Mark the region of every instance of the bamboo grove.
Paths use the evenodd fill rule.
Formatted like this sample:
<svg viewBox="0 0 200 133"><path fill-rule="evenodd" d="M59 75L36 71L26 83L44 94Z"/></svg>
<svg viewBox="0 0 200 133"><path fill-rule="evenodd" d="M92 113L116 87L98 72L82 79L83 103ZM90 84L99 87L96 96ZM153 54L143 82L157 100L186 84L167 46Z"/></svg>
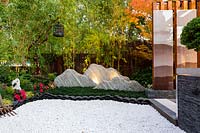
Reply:
<svg viewBox="0 0 200 133"><path fill-rule="evenodd" d="M78 54L82 54L86 55L84 58L84 63L85 67L92 62L109 66L114 67L120 70L120 61L127 62L127 59L125 53L130 52L135 59L143 61L151 61L151 21L152 17L150 9L151 1L143 2L138 2L134 0L130 1L126 0L97 0L93 1L89 0L15 0L11 0L6 4L0 4L0 61L9 61L17 63L21 63L29 60L34 66L36 57L41 69L47 69L46 65L52 62L55 56L62 56L64 68L75 68L75 59ZM58 22L63 23L65 31L65 36L61 38L54 37L52 34L52 26ZM150 43L143 43L146 41Z"/></svg>

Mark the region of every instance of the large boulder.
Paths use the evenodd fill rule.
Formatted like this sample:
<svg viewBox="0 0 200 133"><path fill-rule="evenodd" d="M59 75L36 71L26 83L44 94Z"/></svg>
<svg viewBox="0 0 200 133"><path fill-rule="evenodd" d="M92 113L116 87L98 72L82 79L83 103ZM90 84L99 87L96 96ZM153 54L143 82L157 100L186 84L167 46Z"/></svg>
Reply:
<svg viewBox="0 0 200 133"><path fill-rule="evenodd" d="M145 88L138 83L137 81L131 80L127 77L121 75L118 71L113 68L106 68L101 65L93 64L91 64L88 69L87 69L83 75L78 73L74 70L72 69L68 69L60 75L54 80L54 84L58 87L94 87L94 89L104 89L109 90L107 89L115 90L119 90L138 91L144 91Z"/></svg>
<svg viewBox="0 0 200 133"><path fill-rule="evenodd" d="M109 81L116 77L118 77L128 80L128 77L127 77L120 75L120 73L116 70L113 68L106 68L101 65L93 64L92 63L86 71L85 71L84 75L88 76L91 80L97 84L97 85L103 82L104 81Z"/></svg>
<svg viewBox="0 0 200 133"><path fill-rule="evenodd" d="M138 83L137 81L131 80L127 77L126 76L122 76L118 71L113 68L106 68L101 65L93 64L92 63L86 71L85 71L84 75L88 76L91 80L97 84L94 89L103 89L120 90L137 91L144 91L145 88Z"/></svg>
<svg viewBox="0 0 200 133"><path fill-rule="evenodd" d="M60 75L55 78L54 83L57 87L94 87L96 85L88 76L80 74L74 70L72 69L68 69L66 70Z"/></svg>
<svg viewBox="0 0 200 133"><path fill-rule="evenodd" d="M138 92L143 91L146 89L136 81L132 80L127 80L121 77L116 77L114 78L113 79L109 81L105 81L105 80L96 86L94 89L103 89L108 90L106 89L115 90L123 90L130 91L134 91Z"/></svg>

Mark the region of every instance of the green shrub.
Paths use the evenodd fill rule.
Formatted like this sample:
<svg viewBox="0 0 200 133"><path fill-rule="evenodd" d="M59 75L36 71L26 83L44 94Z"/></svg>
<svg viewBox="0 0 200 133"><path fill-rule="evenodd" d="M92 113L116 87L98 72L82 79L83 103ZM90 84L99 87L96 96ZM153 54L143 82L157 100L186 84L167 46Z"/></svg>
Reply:
<svg viewBox="0 0 200 133"><path fill-rule="evenodd" d="M27 71L24 71L20 72L20 75L18 75L24 79L31 80L32 76L31 74L26 72Z"/></svg>
<svg viewBox="0 0 200 133"><path fill-rule="evenodd" d="M8 87L5 89L0 88L0 94L1 94L3 99L7 99L12 101L13 99L13 94L14 90L10 87Z"/></svg>
<svg viewBox="0 0 200 133"><path fill-rule="evenodd" d="M51 82L54 81L54 80L56 76L56 74L54 73L50 73L46 75L34 75L31 80L33 82L31 83L37 84L42 83L46 85L47 85Z"/></svg>
<svg viewBox="0 0 200 133"><path fill-rule="evenodd" d="M55 76L55 74L51 73L47 75L34 75L31 80L33 82L31 83L37 84L42 83L46 85L47 85L52 81L54 80Z"/></svg>
<svg viewBox="0 0 200 133"><path fill-rule="evenodd" d="M34 90L33 89L33 84L31 80L32 79L32 75L28 73L25 71L21 71L19 79L20 79L20 84L21 88L25 90L26 91Z"/></svg>
<svg viewBox="0 0 200 133"><path fill-rule="evenodd" d="M4 64L6 65L0 65L0 74L1 72L0 77L0 82L3 83L11 84L12 80L16 78L17 77L17 73L13 70L12 71L11 66L10 68L8 64Z"/></svg>
<svg viewBox="0 0 200 133"><path fill-rule="evenodd" d="M35 94L31 91L26 91L26 94L27 98L33 97L34 95Z"/></svg>
<svg viewBox="0 0 200 133"><path fill-rule="evenodd" d="M152 83L152 68L150 67L148 68L147 68L140 70L136 71L130 78L130 79L138 81L139 83L145 87L148 87L150 85L151 87Z"/></svg>
<svg viewBox="0 0 200 133"><path fill-rule="evenodd" d="M12 104L12 100L6 98L1 100L3 100L3 105L11 105Z"/></svg>
<svg viewBox="0 0 200 133"><path fill-rule="evenodd" d="M200 17L198 17L193 19L189 22L188 22L186 26L185 25L181 34L181 44L186 45L187 48L190 49L194 49L196 51L200 51Z"/></svg>
<svg viewBox="0 0 200 133"><path fill-rule="evenodd" d="M0 93L2 96L2 97L6 95L6 93L4 89L0 88Z"/></svg>
<svg viewBox="0 0 200 133"><path fill-rule="evenodd" d="M34 90L33 89L33 85L31 81L31 80L24 79L20 79L20 84L21 88L25 90L26 91Z"/></svg>
<svg viewBox="0 0 200 133"><path fill-rule="evenodd" d="M56 74L54 73L49 73L48 76L49 81L54 81L55 77L56 79Z"/></svg>
<svg viewBox="0 0 200 133"><path fill-rule="evenodd" d="M13 95L14 93L14 91L12 87L10 87L12 86L8 87L5 89L5 93L8 95Z"/></svg>

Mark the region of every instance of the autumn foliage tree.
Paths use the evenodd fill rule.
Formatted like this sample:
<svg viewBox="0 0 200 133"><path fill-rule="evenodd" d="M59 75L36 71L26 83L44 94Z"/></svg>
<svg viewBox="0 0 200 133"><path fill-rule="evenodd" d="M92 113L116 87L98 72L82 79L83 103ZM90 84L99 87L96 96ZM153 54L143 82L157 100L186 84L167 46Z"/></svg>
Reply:
<svg viewBox="0 0 200 133"><path fill-rule="evenodd" d="M152 34L152 2L155 0L131 0L128 5L126 12L128 14L129 18L129 24L128 41L128 45L131 49L129 51L133 59L132 62L134 71L131 78L138 81L139 82L143 85L146 86L147 84L151 84L152 70L151 71L152 61L152 44L151 46Z"/></svg>
<svg viewBox="0 0 200 133"><path fill-rule="evenodd" d="M141 69L141 66L146 67L151 67L152 57L152 47L151 43L152 37L151 38L152 32L151 28L152 26L152 4L153 0L131 0L128 5L128 9L127 7L126 12L128 15L129 19L129 23L128 42L128 46L130 46L130 50L129 51L133 58L134 67L134 71L135 70ZM145 66L144 64L145 62Z"/></svg>
<svg viewBox="0 0 200 133"><path fill-rule="evenodd" d="M136 29L135 31L140 35L139 38L146 39L151 39L151 34L152 18L152 4L153 0L132 0L129 4L129 6L127 10L128 15L129 14L131 24L132 23L131 27L132 26Z"/></svg>

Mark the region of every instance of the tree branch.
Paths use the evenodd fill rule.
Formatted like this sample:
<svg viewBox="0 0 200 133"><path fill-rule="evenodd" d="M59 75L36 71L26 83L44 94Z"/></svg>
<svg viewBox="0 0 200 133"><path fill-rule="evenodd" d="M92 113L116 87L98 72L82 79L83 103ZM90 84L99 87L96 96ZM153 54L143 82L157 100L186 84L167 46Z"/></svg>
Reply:
<svg viewBox="0 0 200 133"><path fill-rule="evenodd" d="M32 42L28 48L28 52L34 45L38 45L43 43L47 41L48 40L49 32L52 28L52 25L60 18L56 18L58 19L53 20L49 26L46 31L44 31L40 34L38 36L36 40ZM42 38L45 34L45 37L42 41Z"/></svg>

